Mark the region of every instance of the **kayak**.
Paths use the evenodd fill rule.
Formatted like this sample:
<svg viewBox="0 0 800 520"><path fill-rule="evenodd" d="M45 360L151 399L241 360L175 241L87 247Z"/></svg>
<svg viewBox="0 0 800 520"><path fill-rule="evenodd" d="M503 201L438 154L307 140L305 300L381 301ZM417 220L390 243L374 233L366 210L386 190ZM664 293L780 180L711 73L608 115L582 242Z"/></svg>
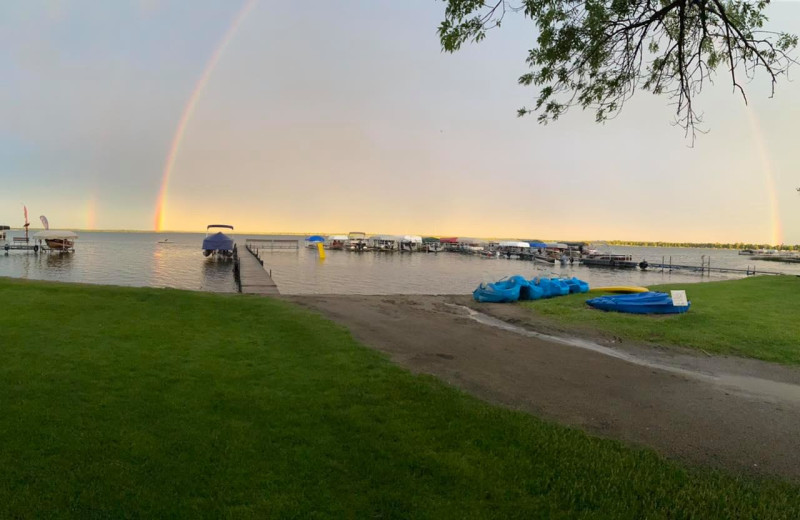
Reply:
<svg viewBox="0 0 800 520"><path fill-rule="evenodd" d="M628 286L608 286L606 287L596 287L592 288L587 292L619 293L617 294L641 293L645 293L650 291L646 287Z"/></svg>
<svg viewBox="0 0 800 520"><path fill-rule="evenodd" d="M672 299L667 293L649 292L642 293L611 296L603 296L587 300L586 303L594 308L605 311L611 311L636 314L678 314L687 312L690 309L691 301L685 306L675 306Z"/></svg>

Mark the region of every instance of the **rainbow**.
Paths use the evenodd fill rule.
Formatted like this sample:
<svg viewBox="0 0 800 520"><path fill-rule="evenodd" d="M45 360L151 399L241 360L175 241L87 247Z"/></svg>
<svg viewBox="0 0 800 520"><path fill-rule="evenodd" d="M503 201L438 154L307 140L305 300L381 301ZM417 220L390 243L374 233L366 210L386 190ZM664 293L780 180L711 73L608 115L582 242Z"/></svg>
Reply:
<svg viewBox="0 0 800 520"><path fill-rule="evenodd" d="M780 209L772 163L769 156L762 129L756 113L750 105L746 103L745 108L748 118L753 136L760 159L765 181L765 186L769 200L771 213L770 217L772 230L771 243L776 246L784 243L782 222L780 216Z"/></svg>
<svg viewBox="0 0 800 520"><path fill-rule="evenodd" d="M85 229L92 230L96 229L96 204L97 198L95 193L87 200L86 209Z"/></svg>
<svg viewBox="0 0 800 520"><path fill-rule="evenodd" d="M233 38L242 22L255 4L257 0L246 0L210 57L185 106L177 126L163 169L162 180L157 199L154 220L154 230L161 231L164 227L164 222L168 187L178 153L188 124L205 87L217 64L222 54Z"/></svg>

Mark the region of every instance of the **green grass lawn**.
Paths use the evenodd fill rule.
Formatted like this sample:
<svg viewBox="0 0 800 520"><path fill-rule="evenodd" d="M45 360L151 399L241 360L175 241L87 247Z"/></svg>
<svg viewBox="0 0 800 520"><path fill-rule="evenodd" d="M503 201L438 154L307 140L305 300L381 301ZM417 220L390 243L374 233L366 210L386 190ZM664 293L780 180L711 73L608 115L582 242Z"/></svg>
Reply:
<svg viewBox="0 0 800 520"><path fill-rule="evenodd" d="M667 292L674 289L685 289L692 308L685 314L666 316L636 315L596 310L585 304L585 300L599 295L593 293L522 303L538 315L581 328L611 333L624 339L702 349L710 353L727 354L789 364L800 364L800 278L791 276L760 276L740 280L691 284L677 284L653 286L650 290Z"/></svg>
<svg viewBox="0 0 800 520"><path fill-rule="evenodd" d="M356 343L345 329L293 305L269 299L165 290L64 285L0 279L0 517L5 518L481 518L800 518L800 488L793 484L737 477L701 469L687 469L646 450L635 449L480 402L430 377L413 375L391 364L381 355Z"/></svg>

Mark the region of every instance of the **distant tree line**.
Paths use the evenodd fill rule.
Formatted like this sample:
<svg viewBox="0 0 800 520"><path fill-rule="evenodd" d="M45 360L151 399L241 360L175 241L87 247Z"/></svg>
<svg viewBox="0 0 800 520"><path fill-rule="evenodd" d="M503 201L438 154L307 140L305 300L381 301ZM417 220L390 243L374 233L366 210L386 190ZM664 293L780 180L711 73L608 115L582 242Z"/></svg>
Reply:
<svg viewBox="0 0 800 520"><path fill-rule="evenodd" d="M694 248L704 248L727 249L741 250L746 249L770 249L790 251L800 251L800 245L788 245L784 244L776 245L766 244L744 243L740 242L734 243L700 243L670 242L658 241L654 242L646 241L630 241L614 240L605 242L611 245L632 246L659 247Z"/></svg>

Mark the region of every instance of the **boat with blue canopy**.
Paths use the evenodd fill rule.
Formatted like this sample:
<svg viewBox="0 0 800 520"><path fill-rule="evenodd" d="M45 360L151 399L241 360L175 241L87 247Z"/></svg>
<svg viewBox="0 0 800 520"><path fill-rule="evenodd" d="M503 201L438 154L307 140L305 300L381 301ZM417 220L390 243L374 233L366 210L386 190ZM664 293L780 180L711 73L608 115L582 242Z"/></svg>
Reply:
<svg viewBox="0 0 800 520"><path fill-rule="evenodd" d="M216 229L228 229L232 231L234 228L230 225L214 224L207 226L207 234L202 245L203 255L207 257L213 255L217 255L225 257L232 257L236 248L234 240L229 236L221 231L213 232Z"/></svg>

